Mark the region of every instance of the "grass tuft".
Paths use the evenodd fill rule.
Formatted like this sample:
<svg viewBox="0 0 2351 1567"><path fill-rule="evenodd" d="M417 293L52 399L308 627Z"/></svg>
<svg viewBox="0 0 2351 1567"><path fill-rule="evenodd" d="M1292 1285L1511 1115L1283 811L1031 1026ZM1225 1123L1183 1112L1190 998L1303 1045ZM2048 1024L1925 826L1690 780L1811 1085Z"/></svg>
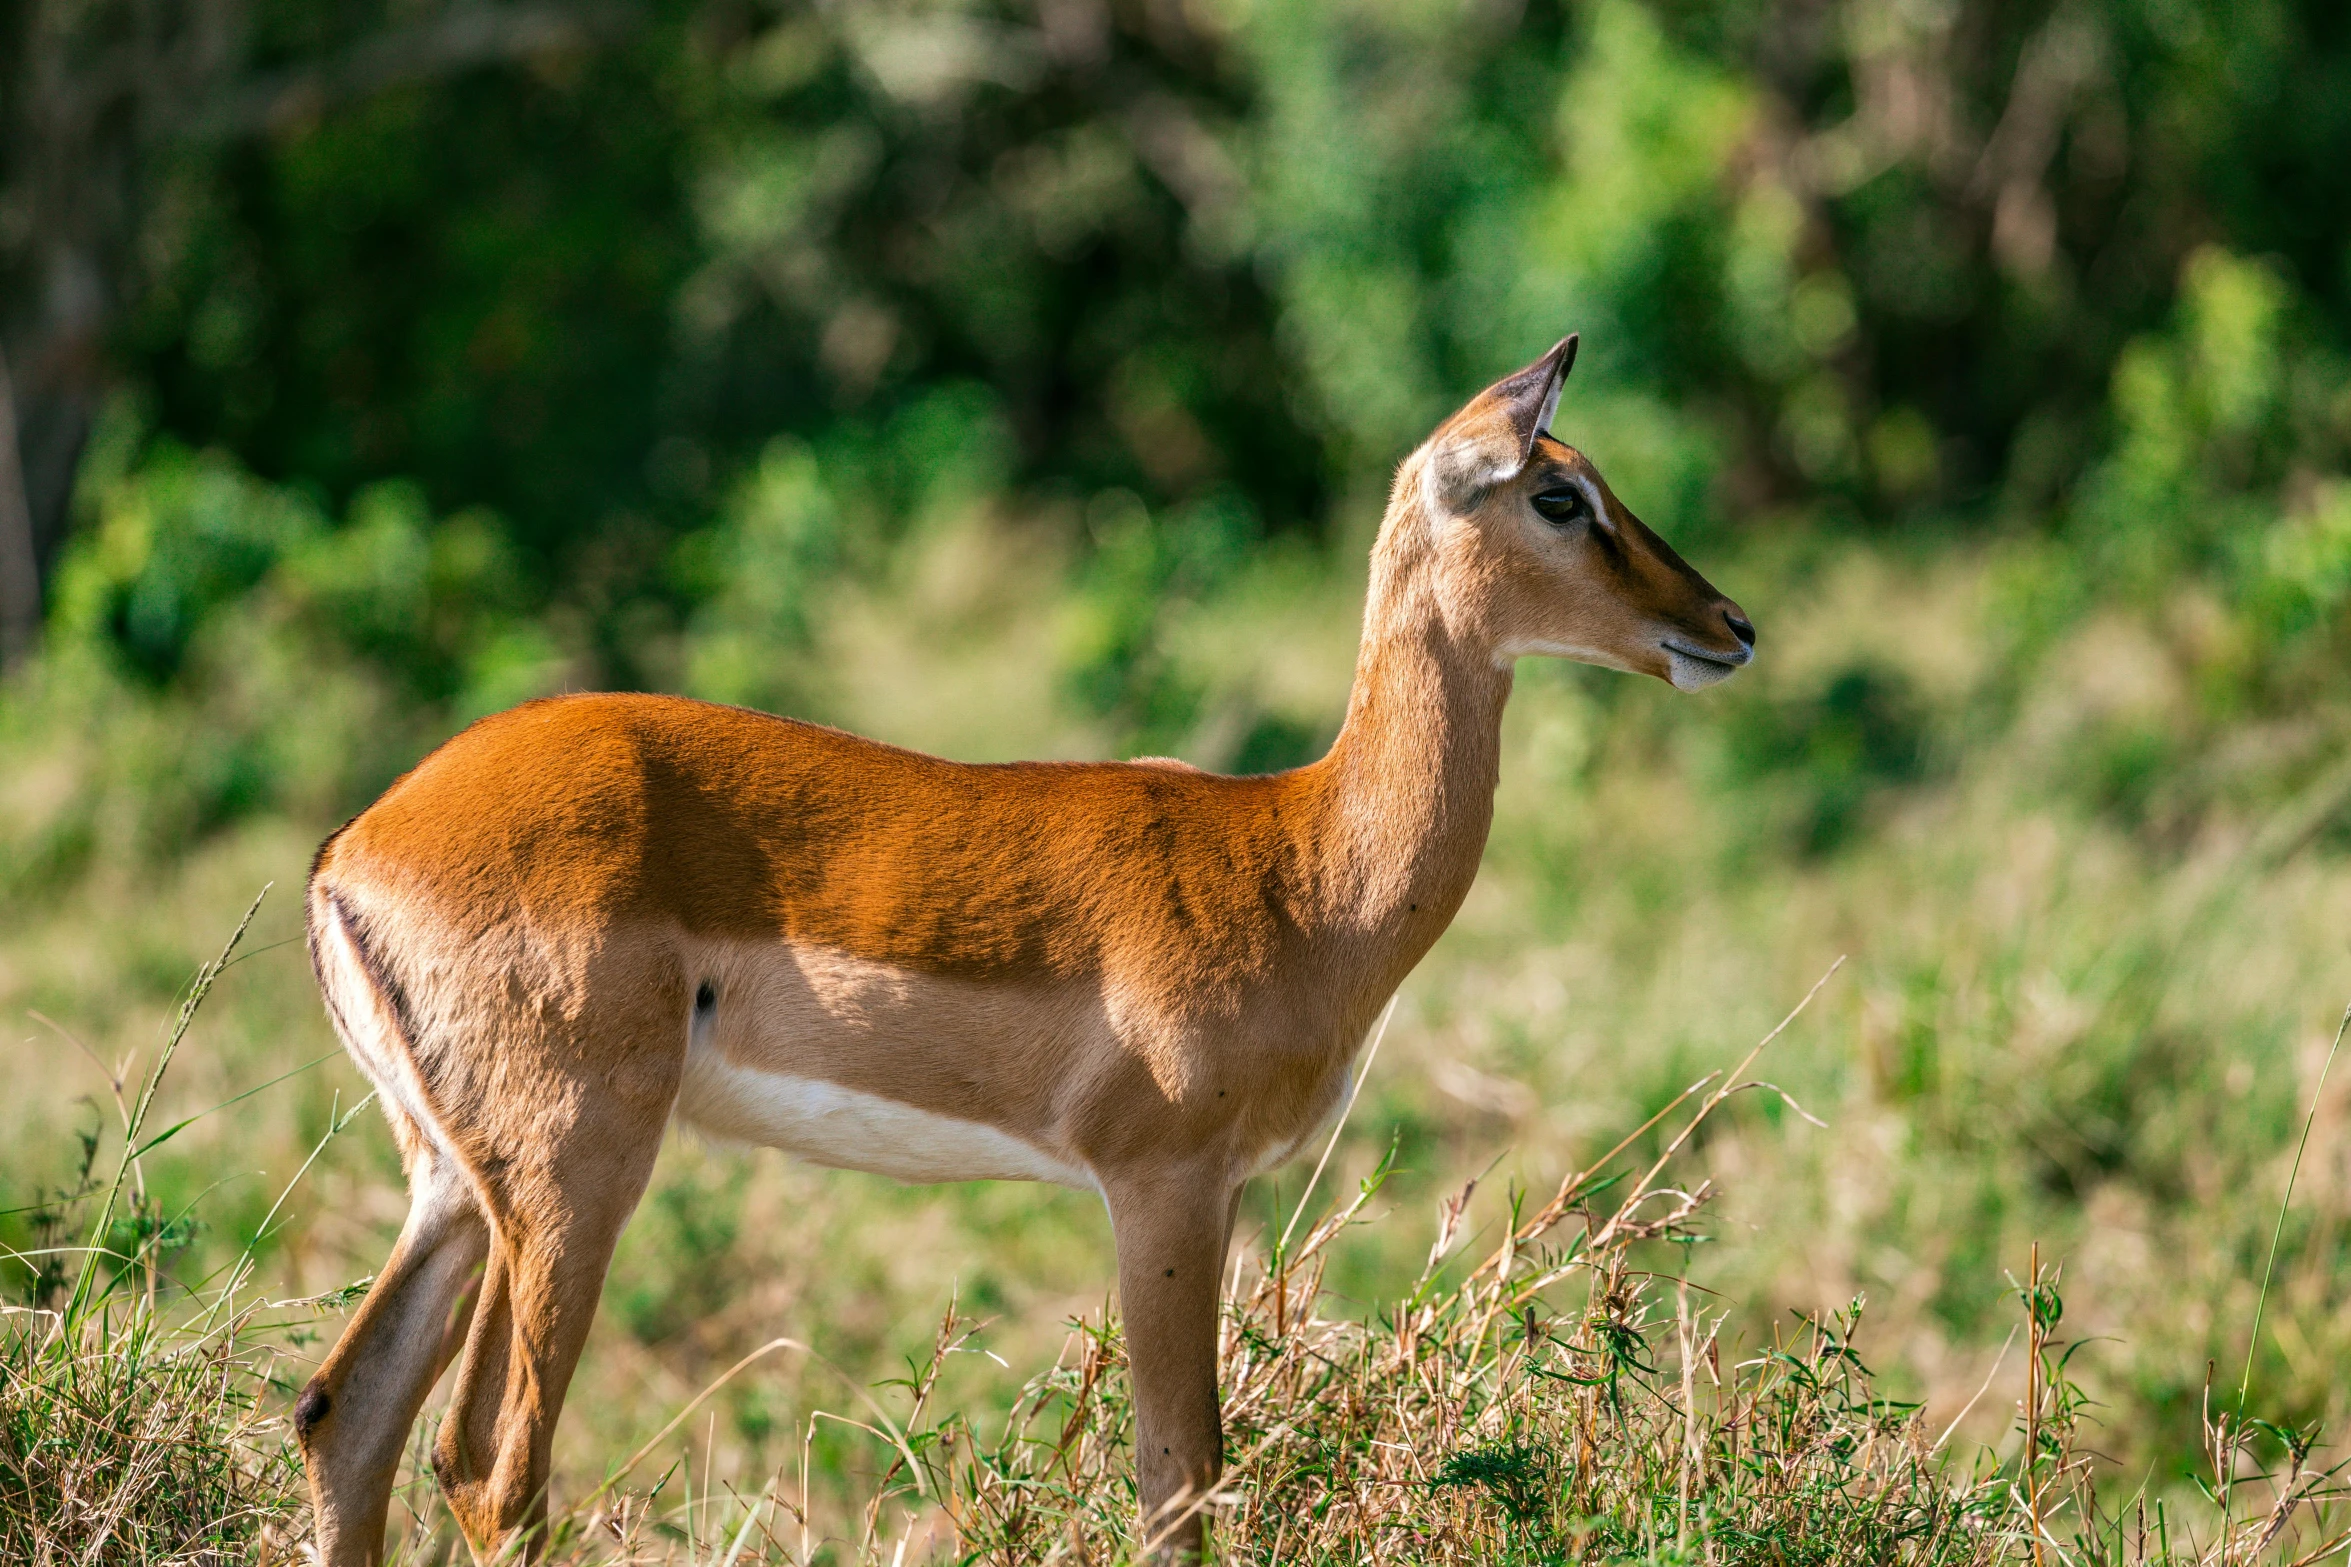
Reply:
<svg viewBox="0 0 2351 1567"><path fill-rule="evenodd" d="M1229 1464L1225 1484L1189 1505L1210 1514L1218 1558L1231 1563L1597 1563L1932 1567L2311 1567L2351 1545L2337 1468L2321 1463L2318 1433L2214 1410L2207 1381L2200 1511L2142 1485L2111 1502L2115 1476L2093 1448L2095 1403L2075 1378L2059 1269L2034 1257L2016 1290L2025 1387L2006 1438L1990 1447L1953 1447L1920 1405L1883 1397L1860 1348L1866 1304L1796 1318L1753 1347L1724 1340L1730 1314L1692 1274L1716 1188L1677 1172L1704 1125L1738 1094L1778 1091L1747 1073L1786 1021L1728 1073L1709 1073L1535 1208L1514 1190L1499 1238L1481 1255L1463 1245L1475 1180L1440 1203L1427 1261L1406 1291L1353 1309L1325 1281L1342 1236L1399 1220L1374 1211L1392 1168L1385 1160L1295 1242L1289 1229L1236 1268L1226 1297L1221 1366ZM216 1283L176 1283L167 1265L187 1215L160 1215L144 1194L142 1119L232 942L193 985L154 1070L121 1105L124 1156L110 1183L83 1178L43 1216L53 1235L88 1224L89 1244L15 1255L35 1279L35 1301L0 1318L0 1559L37 1563L202 1564L292 1559L304 1534L301 1470L282 1411L299 1376L277 1373L307 1323L352 1293L286 1303L244 1298L251 1250ZM855 1391L855 1408L808 1414L797 1485L784 1470L738 1489L682 1460L645 1482L634 1471L712 1395L789 1339L745 1357L552 1525L546 1554L565 1567L858 1563L1108 1564L1138 1560L1170 1518L1138 1537L1131 1463L1132 1403L1120 1326L1109 1309L1076 1321L1055 1364L1028 1381L1003 1424L986 1433L936 1397L949 1357L974 1351L980 1325L952 1303L906 1377ZM850 1509L812 1506L809 1467L821 1425L870 1442L870 1477ZM398 1561L441 1562L458 1547L430 1488L411 1487ZM1662 1152L1627 1166L1626 1153L1663 1127Z"/></svg>
<svg viewBox="0 0 2351 1567"><path fill-rule="evenodd" d="M105 1184L91 1180L99 1143L85 1137L77 1181L41 1207L31 1228L46 1239L87 1232L87 1244L10 1253L33 1272L33 1303L0 1316L0 1560L45 1564L239 1563L274 1559L300 1511L300 1463L274 1410L281 1400L272 1378L282 1317L258 1327L262 1304L235 1305L241 1268L209 1302L178 1288L167 1277L168 1260L190 1232L191 1215L165 1212L149 1194L140 1157L181 1129L143 1136L157 1091L201 1004L251 923L258 898L216 959L197 972L154 1065L127 1100L121 1073L112 1075L125 1152Z"/></svg>
<svg viewBox="0 0 2351 1567"><path fill-rule="evenodd" d="M206 1330L167 1318L142 1297L103 1300L75 1314L13 1309L0 1331L0 1560L33 1564L247 1563L285 1558L303 1506L301 1466L278 1410L284 1399L271 1378L278 1348L255 1337L249 1315Z"/></svg>

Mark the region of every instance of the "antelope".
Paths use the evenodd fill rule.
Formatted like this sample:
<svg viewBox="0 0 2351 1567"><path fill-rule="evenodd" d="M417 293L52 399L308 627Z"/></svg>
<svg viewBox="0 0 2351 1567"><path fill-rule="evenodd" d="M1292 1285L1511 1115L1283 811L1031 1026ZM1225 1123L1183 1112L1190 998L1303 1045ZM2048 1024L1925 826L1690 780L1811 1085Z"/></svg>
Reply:
<svg viewBox="0 0 2351 1567"><path fill-rule="evenodd" d="M1142 1524L1159 1560L1196 1557L1222 1460L1217 1354L1220 1281L1242 1188L1330 1124L1371 1021L1461 906L1488 834L1514 659L1547 654L1705 688L1752 660L1754 627L1548 429L1578 344L1574 335L1461 407L1399 466L1375 547L1358 662L1342 728L1321 760L1277 774L1234 778L1171 762L963 764L748 710L653 694L578 694L535 701L475 724L431 754L320 848L305 895L310 955L333 1027L378 1094L402 1154L413 1206L388 1262L294 1410L326 1567L379 1562L394 1471L422 1402L452 1358L459 1366L431 1464L476 1556L535 1555L547 1520L550 1441L613 1253L673 1118L818 1162L910 1180L1040 1179L1098 1192L1108 1208L1133 1386Z"/></svg>

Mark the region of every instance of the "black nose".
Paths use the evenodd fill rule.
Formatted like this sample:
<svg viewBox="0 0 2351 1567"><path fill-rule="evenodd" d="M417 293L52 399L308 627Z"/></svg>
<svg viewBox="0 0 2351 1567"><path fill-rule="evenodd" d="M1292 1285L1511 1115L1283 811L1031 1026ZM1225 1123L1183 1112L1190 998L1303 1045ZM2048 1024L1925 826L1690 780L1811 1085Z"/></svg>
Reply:
<svg viewBox="0 0 2351 1567"><path fill-rule="evenodd" d="M1735 610L1725 609L1724 617L1730 630L1743 646L1752 649L1757 641L1754 626L1740 613Z"/></svg>

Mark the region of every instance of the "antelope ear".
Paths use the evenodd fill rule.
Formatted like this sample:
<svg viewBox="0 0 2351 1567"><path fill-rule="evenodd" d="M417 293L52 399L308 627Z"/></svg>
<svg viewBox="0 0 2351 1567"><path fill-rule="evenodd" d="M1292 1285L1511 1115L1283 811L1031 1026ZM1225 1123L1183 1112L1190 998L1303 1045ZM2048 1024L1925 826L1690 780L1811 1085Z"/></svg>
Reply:
<svg viewBox="0 0 2351 1567"><path fill-rule="evenodd" d="M1580 334L1570 333L1535 363L1496 384L1488 394L1505 408L1516 436L1521 465L1530 460L1536 439L1549 431L1563 386L1576 358Z"/></svg>
<svg viewBox="0 0 2351 1567"><path fill-rule="evenodd" d="M1485 491L1522 471L1531 457L1536 439L1549 428L1563 382L1575 358L1579 337L1570 333L1538 361L1488 387L1441 430L1433 449L1428 473L1434 496L1445 509L1458 510L1474 505Z"/></svg>

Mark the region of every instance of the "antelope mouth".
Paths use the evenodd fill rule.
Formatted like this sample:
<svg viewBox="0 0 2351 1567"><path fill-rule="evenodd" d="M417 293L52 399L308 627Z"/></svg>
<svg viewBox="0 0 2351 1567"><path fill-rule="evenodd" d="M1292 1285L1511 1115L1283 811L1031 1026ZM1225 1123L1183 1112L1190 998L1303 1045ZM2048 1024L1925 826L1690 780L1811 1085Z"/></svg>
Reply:
<svg viewBox="0 0 2351 1567"><path fill-rule="evenodd" d="M1684 692L1699 690L1728 678L1753 659L1752 648L1741 647L1735 654L1695 648L1669 639L1660 644L1668 655L1670 683Z"/></svg>

